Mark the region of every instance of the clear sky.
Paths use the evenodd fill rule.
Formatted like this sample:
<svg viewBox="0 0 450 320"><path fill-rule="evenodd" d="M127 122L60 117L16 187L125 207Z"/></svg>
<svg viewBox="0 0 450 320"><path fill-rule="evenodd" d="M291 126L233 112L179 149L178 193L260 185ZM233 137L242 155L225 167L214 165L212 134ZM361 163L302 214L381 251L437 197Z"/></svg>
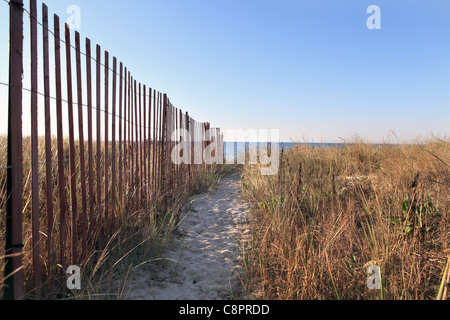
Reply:
<svg viewBox="0 0 450 320"><path fill-rule="evenodd" d="M189 112L197 121L209 121L214 127L250 129L280 129L281 141L305 140L318 142L339 142L341 138L350 139L356 134L372 142L380 142L393 130L400 140L407 141L432 134L442 137L450 134L450 0L272 0L146 0L125 1L109 0L46 0L50 14L57 13L63 22L70 16L65 10L71 5L78 5L81 10L81 36L90 38L93 44L99 44L126 65L137 80L167 94L175 106ZM0 0L0 82L8 82L8 5ZM368 30L366 23L370 15L366 12L369 5L378 5L381 10L381 30ZM0 117L0 131L6 131L6 89L0 88L0 111L5 117ZM42 2L38 0L39 15Z"/></svg>

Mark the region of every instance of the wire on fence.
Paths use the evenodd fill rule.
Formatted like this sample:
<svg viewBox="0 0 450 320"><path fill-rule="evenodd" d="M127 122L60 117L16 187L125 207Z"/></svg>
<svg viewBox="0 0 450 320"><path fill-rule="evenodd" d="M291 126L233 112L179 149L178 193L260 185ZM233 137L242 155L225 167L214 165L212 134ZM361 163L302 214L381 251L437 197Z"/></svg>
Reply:
<svg viewBox="0 0 450 320"><path fill-rule="evenodd" d="M137 126L138 128L145 129L155 129L152 127L147 127L147 126L135 123L134 122L118 115L113 113L94 106L94 105L90 106L84 103L80 104L86 108L90 108L94 110L98 110L104 113L105 114L116 117L118 119L126 121L129 124L133 126ZM2 82L0 82L0 86L1 85L9 87L13 87L15 86ZM32 90L28 88L22 87L22 90L29 91L27 92L32 92ZM61 98L60 100L65 103L69 103L70 102L66 99ZM44 93L38 91L37 94L45 97ZM48 97L53 100L57 100L57 98L52 96Z"/></svg>
<svg viewBox="0 0 450 320"><path fill-rule="evenodd" d="M30 12L22 5L24 4L20 4L12 0L2 0L7 4L11 5L11 3L15 5L20 6L20 9L29 15L29 17L30 17L36 21L39 26L46 30L52 35L55 37L55 33L49 28L46 28L39 20L32 16ZM126 77L120 77L120 74L116 72L108 66L107 66L100 61L98 61L93 57L95 56L91 56L90 59L95 62L99 62L102 67L106 68L111 72L112 72L117 76L126 82ZM67 45L65 41L66 40L59 37L58 36L59 41L65 45ZM80 54L86 57L88 55L84 52L80 50ZM71 44L70 43L70 47L75 50L76 50L75 46ZM149 97L149 94L145 96Z"/></svg>

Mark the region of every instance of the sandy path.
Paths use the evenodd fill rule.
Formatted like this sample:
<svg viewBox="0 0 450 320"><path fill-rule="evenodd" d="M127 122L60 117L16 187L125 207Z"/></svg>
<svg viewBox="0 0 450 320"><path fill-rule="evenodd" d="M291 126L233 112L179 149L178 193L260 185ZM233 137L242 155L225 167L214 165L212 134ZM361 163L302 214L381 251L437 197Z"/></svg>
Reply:
<svg viewBox="0 0 450 320"><path fill-rule="evenodd" d="M170 249L164 258L168 259L167 267L151 272L143 270L137 270L127 282L126 299L165 300L217 300L235 298L242 292L239 280L239 275L242 269L242 260L240 247L249 231L246 227L250 205L244 202L241 197L239 187L240 178L236 173L221 180L216 190L195 196L191 200L190 206L182 215L179 230L181 235L176 237Z"/></svg>

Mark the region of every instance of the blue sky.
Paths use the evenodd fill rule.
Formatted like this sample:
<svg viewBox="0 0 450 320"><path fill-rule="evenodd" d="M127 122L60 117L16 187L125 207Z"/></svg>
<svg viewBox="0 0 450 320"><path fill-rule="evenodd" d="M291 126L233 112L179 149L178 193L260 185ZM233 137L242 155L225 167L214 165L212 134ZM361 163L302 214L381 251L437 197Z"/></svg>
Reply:
<svg viewBox="0 0 450 320"><path fill-rule="evenodd" d="M450 133L450 0L340 0L191 0L137 1L75 0L48 0L49 12L58 14L63 22L68 18L67 7L74 4L81 8L81 36L90 38L93 44L99 44L126 65L137 80L169 95L173 104L182 109L199 121L209 121L213 126L225 129L279 129L282 141L297 140L339 142L341 138L350 139L356 134L374 143L387 138L392 129L400 141L409 141L432 134L443 137ZM0 1L0 82L8 82L8 4ZM369 5L378 5L381 10L381 30L369 30L365 24L370 15L366 11ZM1 111L6 113L6 90L0 87ZM0 120L0 131L7 131L3 116ZM42 2L38 1L39 12Z"/></svg>

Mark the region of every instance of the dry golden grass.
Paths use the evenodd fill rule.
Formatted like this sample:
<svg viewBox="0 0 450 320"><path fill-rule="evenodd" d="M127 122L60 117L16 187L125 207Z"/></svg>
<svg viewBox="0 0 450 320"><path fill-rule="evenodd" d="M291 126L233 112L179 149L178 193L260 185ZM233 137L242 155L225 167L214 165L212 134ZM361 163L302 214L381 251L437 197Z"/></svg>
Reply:
<svg viewBox="0 0 450 320"><path fill-rule="evenodd" d="M111 226L109 234L105 234L99 228L88 234L88 252L80 262L82 277L82 290L72 292L71 298L86 299L115 299L121 297L121 292L114 283L119 279L119 283L126 281L126 274L134 268L150 264L157 265L166 244L172 237L178 223L178 215L187 198L191 195L202 191L217 183L218 179L229 169L225 166L215 166L206 172L197 166L193 166L192 171L196 175L192 179L192 184L188 185L186 179L179 179L174 188L159 190L151 202L144 201L143 205L140 200L140 189L142 185L136 182L124 184L124 190L112 185L111 171L109 171L109 187L108 202L111 207L112 191L116 192L116 211L114 215L115 223ZM60 262L60 239L58 178L57 147L56 138L52 142L53 207L54 227L52 231L53 249L52 264L48 265L47 235L48 237L45 174L45 141L41 138L39 142L39 174L40 252L42 268L42 296L35 297L32 263L31 192L31 166L23 165L23 237L24 241L23 258L26 299L44 298L65 298L68 293L65 282L66 276ZM0 169L0 300L4 286L5 244L6 176L7 170ZM70 262L71 250L71 208L69 172L69 161L64 163L66 176L66 191L68 208L66 230L66 260ZM103 223L102 217L105 209L104 191L105 175L102 169L101 176L101 199L100 214L97 210L97 199L95 199L95 215L99 224ZM6 167L7 137L0 137L0 168ZM23 143L23 164L31 164L31 154L30 139L25 137ZM81 213L81 186L79 161L77 161L76 169L77 185L77 199L78 209ZM94 152L93 185L95 196L97 188L96 145L94 141ZM79 238L78 246L81 247L81 236L82 220L80 215L78 226ZM64 142L65 160L69 159L67 138ZM88 175L87 148L87 142L85 146L86 164L86 175ZM104 145L101 149L102 168L103 168ZM118 177L118 146L116 146L117 156L116 168ZM129 176L131 168L127 167L123 174ZM120 202L119 193L122 193L123 203ZM108 150L111 154L111 145Z"/></svg>
<svg viewBox="0 0 450 320"><path fill-rule="evenodd" d="M448 283L448 276L444 272L449 255L450 223L450 141L435 139L426 143L411 145L392 145L374 146L359 142L340 147L322 149L306 146L299 146L282 154L279 175L262 177L258 167L246 165L243 169L242 186L244 197L255 204L255 219L252 246L246 257L247 274L253 292L266 299L428 299L443 298L442 290ZM380 266L382 290L369 290L366 283L369 276L366 272L369 265Z"/></svg>

